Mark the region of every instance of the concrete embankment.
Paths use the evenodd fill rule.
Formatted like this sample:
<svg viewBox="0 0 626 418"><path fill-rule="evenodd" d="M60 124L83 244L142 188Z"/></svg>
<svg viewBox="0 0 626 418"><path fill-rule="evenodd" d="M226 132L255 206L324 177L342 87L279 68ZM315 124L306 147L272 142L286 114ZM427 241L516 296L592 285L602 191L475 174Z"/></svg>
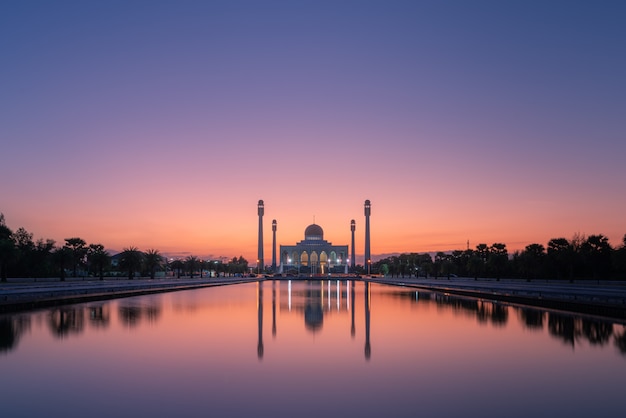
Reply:
<svg viewBox="0 0 626 418"><path fill-rule="evenodd" d="M529 282L516 280L470 279L471 278L438 279L388 278L365 279L373 282L403 286L446 294L499 301L516 304L615 318L626 319L626 283L619 281L603 282L599 283L590 281L576 281L572 283L561 281L537 281Z"/></svg>
<svg viewBox="0 0 626 418"><path fill-rule="evenodd" d="M208 287L258 281L254 278L221 278L190 279L162 279L106 280L83 280L79 281L71 280L62 282L56 281L13 281L0 284L0 312L8 312L35 309L68 304L165 292L194 289Z"/></svg>

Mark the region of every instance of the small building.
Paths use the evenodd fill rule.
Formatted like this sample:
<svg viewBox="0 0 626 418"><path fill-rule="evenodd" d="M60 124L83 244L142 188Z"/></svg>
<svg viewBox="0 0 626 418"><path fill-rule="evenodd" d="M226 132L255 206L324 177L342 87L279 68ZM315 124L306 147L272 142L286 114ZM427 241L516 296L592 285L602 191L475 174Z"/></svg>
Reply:
<svg viewBox="0 0 626 418"><path fill-rule="evenodd" d="M304 239L294 245L280 245L280 264L279 273L291 273L302 274L325 275L334 273L341 274L347 273L348 265L348 245L335 245L323 239L323 230L318 224L310 224L305 230L304 235Z"/></svg>

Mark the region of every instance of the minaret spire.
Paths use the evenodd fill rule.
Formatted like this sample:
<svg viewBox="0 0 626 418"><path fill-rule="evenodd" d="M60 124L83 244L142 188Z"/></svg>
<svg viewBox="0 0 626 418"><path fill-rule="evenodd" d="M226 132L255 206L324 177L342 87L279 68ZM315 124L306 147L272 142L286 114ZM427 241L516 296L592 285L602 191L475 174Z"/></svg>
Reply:
<svg viewBox="0 0 626 418"><path fill-rule="evenodd" d="M370 200L365 200L364 206L365 222L365 255L364 259L366 274L371 274L371 263L370 240L370 223L371 205Z"/></svg>
<svg viewBox="0 0 626 418"><path fill-rule="evenodd" d="M258 215L259 219L258 232L258 246L257 267L257 271L260 272L264 269L264 265L263 242L263 225L262 220L264 213L264 204L263 200L258 200Z"/></svg>

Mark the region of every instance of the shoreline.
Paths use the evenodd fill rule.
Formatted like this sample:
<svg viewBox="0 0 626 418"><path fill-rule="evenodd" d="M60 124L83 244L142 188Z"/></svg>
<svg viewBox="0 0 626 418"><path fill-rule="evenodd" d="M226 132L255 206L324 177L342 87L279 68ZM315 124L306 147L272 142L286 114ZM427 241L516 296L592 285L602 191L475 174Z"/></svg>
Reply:
<svg viewBox="0 0 626 418"><path fill-rule="evenodd" d="M476 298L534 307L626 320L626 282L621 281L596 283L591 281L568 282L543 280L530 282L508 279L497 280L493 279L453 278L434 278L366 277L357 278L349 277L309 277L301 276L288 278L280 277L230 277L208 278L138 278L131 280L124 278L108 278L101 280L94 278L69 278L64 281L57 279L11 279L7 282L0 283L0 313L7 313L51 307L69 304L150 294L261 281L284 280L356 280L384 284L464 297Z"/></svg>
<svg viewBox="0 0 626 418"><path fill-rule="evenodd" d="M125 279L100 280L91 278L87 280L73 279L64 281L48 279L39 279L40 281L24 279L11 280L0 284L0 313L8 313L45 308L70 304L128 297L142 295L195 289L209 287L252 282L258 281L257 278L225 277L220 278L193 278L169 279L157 278L153 279L139 278L131 280Z"/></svg>

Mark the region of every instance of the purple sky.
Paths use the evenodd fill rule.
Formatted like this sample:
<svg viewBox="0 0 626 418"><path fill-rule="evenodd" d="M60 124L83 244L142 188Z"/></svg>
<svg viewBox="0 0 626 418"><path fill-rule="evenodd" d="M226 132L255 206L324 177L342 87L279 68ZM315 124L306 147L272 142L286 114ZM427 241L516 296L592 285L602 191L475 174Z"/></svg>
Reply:
<svg viewBox="0 0 626 418"><path fill-rule="evenodd" d="M303 238L303 229L315 219L333 244L349 244L349 219L357 220L358 253L362 253L363 200L372 200L372 253L445 250L503 241L511 250L575 234L605 234L616 247L626 232L626 170L622 163L626 154L626 1L27 1L3 1L0 8L0 207L10 228L24 227L38 237L58 240L75 235L118 251L124 246L217 255L256 257L256 201L264 198L266 209L266 259L271 252L271 219L279 220L279 243L290 244Z"/></svg>

